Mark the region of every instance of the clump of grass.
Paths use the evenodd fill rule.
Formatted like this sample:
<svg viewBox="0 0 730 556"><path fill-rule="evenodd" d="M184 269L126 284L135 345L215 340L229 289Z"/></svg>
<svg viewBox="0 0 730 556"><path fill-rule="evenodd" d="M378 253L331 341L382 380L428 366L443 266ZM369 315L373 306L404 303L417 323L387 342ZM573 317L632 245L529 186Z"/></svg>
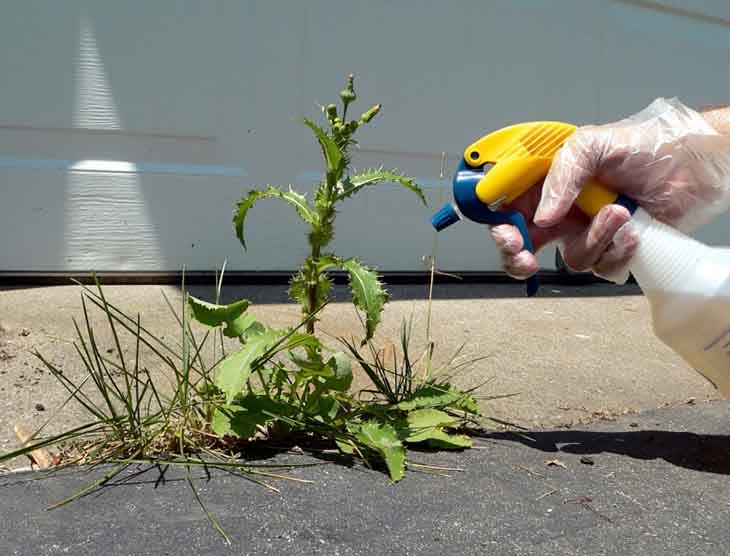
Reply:
<svg viewBox="0 0 730 556"><path fill-rule="evenodd" d="M279 492L268 480L283 479L298 481L304 480L273 472L294 466L242 462L227 452L221 440L211 429L210 423L218 401L214 397L213 370L225 354L222 340L219 355L217 346L210 346L211 331L206 331L201 340L195 337L184 306L179 311L165 298L180 332L180 341L172 344L143 326L140 315L129 315L107 299L99 282L95 279L96 289L81 285L82 322L72 319L77 339L72 343L86 372L83 380L76 382L37 350L32 352L69 393L59 410L72 401L84 408L88 421L62 433L43 437L42 432L53 419L55 412L33 435L33 440L18 450L0 455L0 464L31 453L38 448L54 447L58 449L54 471L73 466L95 467L109 463L113 467L98 480L51 507L56 508L67 504L108 483L131 466L146 465L159 467L180 466L186 468L188 481L195 497L216 529L229 541L214 516L207 511L192 481L190 469L200 467L232 471L266 488ZM108 350L99 345L100 330L91 315L94 310L100 313L114 343L114 349ZM206 361L212 348L214 361ZM127 355L128 347L132 347L132 356Z"/></svg>

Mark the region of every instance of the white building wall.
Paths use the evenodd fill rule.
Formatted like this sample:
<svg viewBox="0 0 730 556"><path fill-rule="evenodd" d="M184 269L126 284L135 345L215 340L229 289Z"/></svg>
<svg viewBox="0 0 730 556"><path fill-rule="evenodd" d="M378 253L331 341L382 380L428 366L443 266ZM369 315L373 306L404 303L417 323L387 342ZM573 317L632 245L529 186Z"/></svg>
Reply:
<svg viewBox="0 0 730 556"><path fill-rule="evenodd" d="M244 253L234 236L230 220L235 201L249 189L277 183L307 189L321 168L317 144L296 118L320 116L316 104L334 100L348 73L356 73L360 110L382 101L383 115L360 136L362 150L354 158L357 167L383 163L416 177L427 191L431 205L424 209L412 195L388 186L373 188L342 206L334 249L388 271L421 270L434 242L428 216L450 196L448 185L458 155L471 141L498 127L532 119L559 119L578 124L609 121L641 109L658 96L676 96L692 106L730 102L730 78L725 70L730 49L730 9L724 0L676 2L553 0L370 1L366 2L243 0L196 1L8 0L0 20L0 69L4 78L0 93L0 271L84 271L213 270L226 259L230 270L292 270L307 252L303 230L291 208L266 200L253 210L247 227L251 248ZM439 234L437 260L443 270L500 270L500 259L483 228L465 222ZM727 217L697 233L709 243L729 244ZM449 153L446 179L439 181L440 153ZM546 250L541 259L545 267L552 267L552 251Z"/></svg>

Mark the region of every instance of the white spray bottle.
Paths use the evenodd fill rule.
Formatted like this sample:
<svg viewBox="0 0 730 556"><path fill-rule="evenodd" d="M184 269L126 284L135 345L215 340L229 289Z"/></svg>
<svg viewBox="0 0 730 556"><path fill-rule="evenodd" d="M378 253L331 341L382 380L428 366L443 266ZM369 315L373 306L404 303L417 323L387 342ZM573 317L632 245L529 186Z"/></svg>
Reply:
<svg viewBox="0 0 730 556"><path fill-rule="evenodd" d="M637 251L630 261L629 269L649 302L654 332L658 338L713 384L723 396L730 397L730 249L708 246L654 219L639 207L633 214L631 223L639 238Z"/></svg>

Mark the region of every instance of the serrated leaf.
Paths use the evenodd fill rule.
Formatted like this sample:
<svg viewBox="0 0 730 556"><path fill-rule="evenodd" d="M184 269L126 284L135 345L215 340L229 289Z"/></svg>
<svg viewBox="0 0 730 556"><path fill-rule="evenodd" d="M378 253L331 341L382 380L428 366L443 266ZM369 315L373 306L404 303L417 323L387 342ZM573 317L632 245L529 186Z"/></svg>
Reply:
<svg viewBox="0 0 730 556"><path fill-rule="evenodd" d="M352 384L353 378L351 363L345 354L341 352L337 352L327 361L327 366L333 369L333 375L325 380L323 384L324 389L344 392L348 390Z"/></svg>
<svg viewBox="0 0 730 556"><path fill-rule="evenodd" d="M339 180L343 169L343 162L344 156L340 148L332 138L328 136L324 130L308 119L304 117L303 122L312 130L320 144L325 159L328 176L335 181Z"/></svg>
<svg viewBox="0 0 730 556"><path fill-rule="evenodd" d="M406 419L409 428L415 431L422 429L437 427L452 426L458 425L460 420L442 411L434 409L422 409L409 412Z"/></svg>
<svg viewBox="0 0 730 556"><path fill-rule="evenodd" d="M454 388L448 384L442 384L440 385L432 385L426 386L420 389L410 398L399 403L396 407L404 411L409 411L427 408L450 408L462 410L474 414L479 414L479 408L475 399L471 396Z"/></svg>
<svg viewBox="0 0 730 556"><path fill-rule="evenodd" d="M311 225L316 225L317 219L317 215L306 200L304 196L292 190L284 191L276 187L270 186L265 190L261 191L255 190L251 191L237 203L233 218L233 222L237 237L242 244L244 248L247 248L244 236L244 227L245 219L251 207L258 201L265 198L278 198L285 201L294 207L301 218L307 223Z"/></svg>
<svg viewBox="0 0 730 556"><path fill-rule="evenodd" d="M338 195L337 200L343 200L353 195L366 186L374 185L380 183L395 183L403 186L415 193L424 205L427 205L426 198L421 188L412 179L389 170L379 169L370 169L358 174L350 177L343 182L343 191Z"/></svg>
<svg viewBox="0 0 730 556"><path fill-rule="evenodd" d="M341 406L337 399L332 396L322 396L316 399L315 407L309 409L315 414L315 420L325 423L332 423L336 418Z"/></svg>
<svg viewBox="0 0 730 556"><path fill-rule="evenodd" d="M459 449L471 447L472 441L468 436L448 433L443 429L460 425L460 420L451 416L445 412L434 409L421 409L409 412L406 419L400 422L397 428L399 436L403 442L412 443L425 443L430 446L445 449Z"/></svg>
<svg viewBox="0 0 730 556"><path fill-rule="evenodd" d="M223 332L226 337L235 338L243 336L248 332L256 325L260 326L255 317L245 312L249 306L249 300L240 300L230 304L224 305L215 304L203 301L188 294L188 304L191 309L191 316L197 321L207 326L214 327L226 324Z"/></svg>
<svg viewBox="0 0 730 556"><path fill-rule="evenodd" d="M244 314L233 321L228 323L223 332L226 337L233 338L237 338L244 337L252 333L261 333L263 330L263 326L256 319L254 315L248 314Z"/></svg>
<svg viewBox="0 0 730 556"><path fill-rule="evenodd" d="M219 364L215 384L225 393L227 403L231 402L242 390L251 373L255 362L283 337L284 332L276 330L268 329L263 332L249 337L245 345L238 351L228 356Z"/></svg>
<svg viewBox="0 0 730 556"><path fill-rule="evenodd" d="M217 408L214 412L211 423L211 427L214 433L220 437L231 435L231 426L230 426L232 414L235 409L229 405L225 405Z"/></svg>
<svg viewBox="0 0 730 556"><path fill-rule="evenodd" d="M315 306L311 306L311 301L308 294L307 287L307 282L303 275L296 276L290 283L289 294L291 298L301 305L304 314L308 315L320 308L328 298L329 293L332 287L332 281L326 275L320 274L317 279L317 293L315 301Z"/></svg>
<svg viewBox="0 0 730 556"><path fill-rule="evenodd" d="M301 357L293 353L290 353L290 360L299 368L299 372L303 378L322 377L329 377L334 376L334 369L328 365L317 355L313 357Z"/></svg>
<svg viewBox="0 0 730 556"><path fill-rule="evenodd" d="M220 305L207 302L188 294L188 304L191 310L191 315L194 319L202 324L212 327L220 326L222 324L231 322L238 318L248 309L250 302L244 299L225 305Z"/></svg>
<svg viewBox="0 0 730 556"><path fill-rule="evenodd" d="M229 435L244 439L251 438L257 431L257 426L265 426L275 421L277 416L285 416L291 413L290 408L287 404L273 400L264 395L250 394L244 397L237 398L234 403L219 407L214 414L212 425L213 430L219 435Z"/></svg>
<svg viewBox="0 0 730 556"><path fill-rule="evenodd" d="M458 434L450 434L441 429L436 428L431 430L427 436L419 439L418 442L422 442L434 448L455 450L462 449L471 448L473 445L472 439L466 435ZM407 441L413 443L413 439Z"/></svg>
<svg viewBox="0 0 730 556"><path fill-rule="evenodd" d="M336 445L341 452L347 455L355 455L356 451L352 441L338 438L336 438L335 441Z"/></svg>
<svg viewBox="0 0 730 556"><path fill-rule="evenodd" d="M354 259L350 259L342 262L342 268L348 272L350 285L355 306L365 312L366 320L366 337L363 343L372 338L380 319L383 308L388 299L388 294L384 289L375 272Z"/></svg>
<svg viewBox="0 0 730 556"><path fill-rule="evenodd" d="M405 470L405 449L399 439L395 429L390 425L371 421L363 424L356 430L355 437L358 442L378 453L384 460L392 481L397 482L403 478Z"/></svg>

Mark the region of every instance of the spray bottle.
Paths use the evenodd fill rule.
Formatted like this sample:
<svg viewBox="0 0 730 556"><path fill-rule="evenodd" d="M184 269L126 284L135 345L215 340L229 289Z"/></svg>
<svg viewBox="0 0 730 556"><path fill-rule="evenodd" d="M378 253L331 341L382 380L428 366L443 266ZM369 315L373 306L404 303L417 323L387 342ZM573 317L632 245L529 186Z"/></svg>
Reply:
<svg viewBox="0 0 730 556"><path fill-rule="evenodd" d="M648 301L655 335L716 387L723 396L730 397L730 249L714 248L701 243L656 220L629 198L612 192L596 181L587 183L576 200L576 205L589 217L595 216L603 206L613 203L626 207L632 215L632 225L639 238L639 246L629 265L629 269ZM576 130L575 126L560 122L528 122L507 127L486 135L467 147L453 179L453 202L446 205L433 215L431 222L436 230L440 231L464 218L486 225L512 224L518 228L523 238L525 249L534 252L525 220L520 212L504 208L543 178L548 172L554 156L565 141ZM527 279L527 296L535 296L539 287L537 276Z"/></svg>

